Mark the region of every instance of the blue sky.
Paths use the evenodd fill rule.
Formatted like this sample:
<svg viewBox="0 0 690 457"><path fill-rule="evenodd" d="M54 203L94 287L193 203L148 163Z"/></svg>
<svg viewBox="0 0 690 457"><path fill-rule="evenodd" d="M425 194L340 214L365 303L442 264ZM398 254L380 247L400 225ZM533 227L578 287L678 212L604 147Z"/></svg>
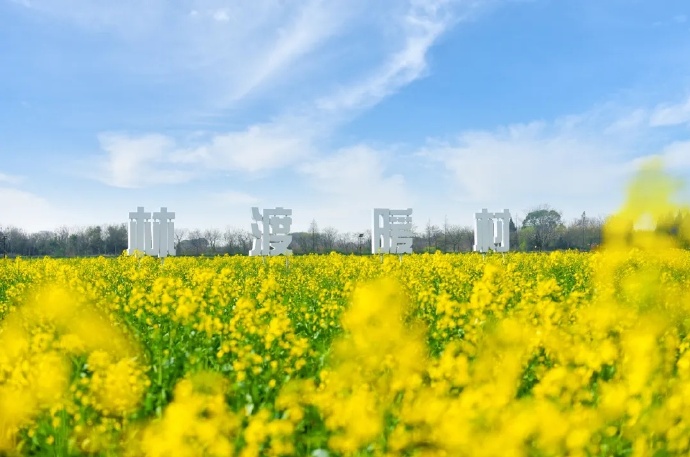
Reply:
<svg viewBox="0 0 690 457"><path fill-rule="evenodd" d="M15 225L31 230L126 221L127 213L142 205L152 210L164 206L177 213L176 226L190 228L250 227L252 206L293 208L293 230L305 230L311 220L349 232L369 227L372 207L413 208L415 224L451 222L470 226L474 211L508 209L520 219L531 208L547 203L562 212L566 221L583 213L599 217L613 212L622 202L626 181L645 158L662 157L669 171L690 181L690 4L684 0L378 0L255 0L251 2L204 0L94 2L90 0L0 0L0 226Z"/></svg>

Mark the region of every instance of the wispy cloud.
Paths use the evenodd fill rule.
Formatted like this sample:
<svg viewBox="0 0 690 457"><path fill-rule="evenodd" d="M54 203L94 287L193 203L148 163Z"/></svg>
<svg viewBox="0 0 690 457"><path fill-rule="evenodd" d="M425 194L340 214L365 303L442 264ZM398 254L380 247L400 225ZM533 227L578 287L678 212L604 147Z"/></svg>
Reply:
<svg viewBox="0 0 690 457"><path fill-rule="evenodd" d="M387 172L386 153L364 145L358 145L341 149L328 156L300 166L299 171L308 178L315 189L326 194L331 198L335 197L341 199L359 202L366 201L373 205L409 204L411 197L406 189L404 177L399 174Z"/></svg>
<svg viewBox="0 0 690 457"><path fill-rule="evenodd" d="M99 141L106 156L100 165L101 173L97 177L108 184L117 187L129 188L144 187L159 184L170 184L188 181L194 177L195 173L186 168L176 167L172 160L177 155L181 155L173 140L165 136L154 134L136 137L120 134L111 133L99 135Z"/></svg>
<svg viewBox="0 0 690 457"><path fill-rule="evenodd" d="M658 153L645 156L635 162L635 165L639 165L646 160L653 158L659 158L666 167L680 173L684 173L690 175L690 140L686 141L675 141L663 147L663 149Z"/></svg>
<svg viewBox="0 0 690 457"><path fill-rule="evenodd" d="M656 107L652 112L650 118L650 126L671 126L683 124L690 124L690 96L686 101L674 104L663 104Z"/></svg>
<svg viewBox="0 0 690 457"><path fill-rule="evenodd" d="M192 180L217 171L233 171L254 173L294 166L305 160L314 160L323 155L329 155L328 138L337 127L348 118L348 114L374 105L407 84L423 76L427 68L426 57L430 49L444 31L486 2L463 2L444 0L424 2L413 0L400 12L397 3L388 4L391 15L387 17L396 39L374 66L361 73L356 79L343 82L335 91L298 104L300 108L288 107L270 121L251 124L242 129L207 134L193 142L158 134L143 135L109 134L101 135L101 145L105 155L101 168L104 172L99 178L110 185L122 187L145 186ZM356 21L353 13L365 11L356 1L348 12L341 11L345 4L310 1L293 11L284 12L290 19L267 48L260 45L256 56L249 57L250 72L241 84L236 84L232 97L241 98L275 75L283 74L283 68L290 67L307 53L316 48L349 19ZM209 14L240 27L245 27L246 10L221 10L196 4L192 16L204 17Z"/></svg>
<svg viewBox="0 0 690 457"><path fill-rule="evenodd" d="M242 98L273 77L287 72L291 63L295 62L322 46L328 39L337 34L345 24L345 20L351 15L339 4L314 0L302 2L301 7L290 18L288 23L280 27L267 48L263 50L244 80L234 92L233 98L238 99Z"/></svg>
<svg viewBox="0 0 690 457"><path fill-rule="evenodd" d="M229 132L213 136L208 144L202 146L197 149L203 165L207 170L239 171L253 173L281 168L291 165L300 159L310 156L313 152L313 144L314 134L307 125L285 121L284 122L252 125L241 131Z"/></svg>
<svg viewBox="0 0 690 457"><path fill-rule="evenodd" d="M24 177L13 175L11 175L0 172L0 183L5 183L15 185L21 183L24 179Z"/></svg>
<svg viewBox="0 0 690 457"><path fill-rule="evenodd" d="M604 129L604 133L609 134L629 133L639 128L646 128L649 121L649 114L648 110L642 108L638 108L627 114L625 114L620 117L615 119Z"/></svg>
<svg viewBox="0 0 690 457"><path fill-rule="evenodd" d="M130 0L104 3L85 0L32 0L30 8L38 13L66 22L96 33L106 32L111 39L108 59L116 72L132 72L142 77L168 81L178 80L204 87L208 98L205 102L217 107L226 108L260 89L266 90L277 80L281 86L297 71L305 66L314 53L352 24L353 15L361 12L367 3L363 0L325 2L318 0L288 3L277 0L258 0L251 2L235 2L231 5L215 0L194 0L182 3L154 0L143 3Z"/></svg>
<svg viewBox="0 0 690 457"><path fill-rule="evenodd" d="M23 228L32 231L51 229L59 222L59 215L55 208L45 199L32 193L19 189L7 187L0 187L0 226L5 226L10 225Z"/></svg>
<svg viewBox="0 0 690 457"><path fill-rule="evenodd" d="M228 10L223 8L223 9L216 10L212 15L214 20L221 22L227 22L231 19L228 13Z"/></svg>
<svg viewBox="0 0 690 457"><path fill-rule="evenodd" d="M439 162L447 171L448 184L459 196L455 201L476 206L480 204L523 209L542 203L559 202L566 213L577 214L584 209L611 212L619 202L626 179L645 161L655 157L661 158L668 169L690 178L690 141L675 141L670 143L662 136L650 143L658 127L677 123L682 117L676 113L683 110L684 104L670 104L651 109L639 108L628 110L596 108L576 116L563 116L548 122L543 121L510 125L491 130L464 131L451 140L432 140L417 153L420 157ZM665 118L666 122L654 122L654 115L674 113ZM641 135L649 142L641 146L634 144Z"/></svg>
<svg viewBox="0 0 690 457"><path fill-rule="evenodd" d="M417 201L414 192L410 190L403 175L391 170L392 152L376 149L363 144L337 150L328 156L300 166L299 173L307 180L307 185L316 190L315 196L309 199L314 208L301 208L304 214L318 214L319 222L342 228L360 230L367 227L367 222L371 216L370 212L372 207L384 207L405 208L416 205Z"/></svg>
<svg viewBox="0 0 690 457"><path fill-rule="evenodd" d="M221 171L248 173L258 173L289 166L313 153L311 133L307 125L300 127L299 123L285 122L252 125L243 130L205 136L188 141L178 140L173 137L159 134L131 135L124 133L109 133L100 135L99 140L104 153L100 162L101 173L95 177L112 186L130 188L187 182Z"/></svg>
<svg viewBox="0 0 690 457"><path fill-rule="evenodd" d="M428 50L437 39L455 21L457 12L452 9L454 2L442 1L411 2L407 11L401 16L399 33L401 33L400 47L387 57L382 65L373 71L363 79L341 88L334 93L319 99L316 104L320 110L337 112L376 105L381 99L422 76L427 68L426 56Z"/></svg>
<svg viewBox="0 0 690 457"><path fill-rule="evenodd" d="M317 106L320 110L328 112L338 112L369 107L377 104L384 98L412 82L426 75L428 70L427 58L428 52L442 34L459 22L472 18L497 2L491 1L411 0L404 12L398 19L399 45L386 57L381 65L359 80L342 85L334 92L318 99Z"/></svg>
<svg viewBox="0 0 690 457"><path fill-rule="evenodd" d="M520 195L525 201L550 195L555 199L577 196L594 196L609 191L612 187L610 179L619 177L619 164L615 159L622 153L612 143L601 138L592 138L585 134L581 135L543 123L514 124L494 131L470 131L461 133L454 141L431 144L423 150L422 155L441 161L452 174L452 178L462 191L463 198L470 201L497 200L513 193Z"/></svg>

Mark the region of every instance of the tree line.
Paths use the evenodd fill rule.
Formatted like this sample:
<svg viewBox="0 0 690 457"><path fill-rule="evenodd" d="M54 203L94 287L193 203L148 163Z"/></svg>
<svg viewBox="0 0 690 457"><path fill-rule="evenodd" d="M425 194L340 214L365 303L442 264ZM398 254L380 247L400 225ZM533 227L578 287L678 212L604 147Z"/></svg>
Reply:
<svg viewBox="0 0 690 457"><path fill-rule="evenodd" d="M124 224L118 224L72 228L63 227L56 230L30 233L15 227L0 227L0 254L5 256L44 257L118 256L128 247L128 227ZM584 211L581 217L565 222L559 212L545 205L530 211L522 221L510 221L510 250L524 252L575 249L585 251L597 248L602 242L605 219L600 217L588 217ZM175 229L175 247L177 255L195 256L206 255L247 255L253 244L253 237L250 231L231 227L224 230L214 229ZM332 227L320 228L314 219L306 232L291 233L293 238L290 247L295 255L337 252L345 254L368 254L371 250L371 231L351 232L341 232ZM418 253L429 252L472 252L474 241L474 227L451 224L446 220L441 226L428 221L423 227L414 227L413 251ZM690 229L690 216L687 212L668 216L657 224L655 231L673 235L679 234L685 228Z"/></svg>
<svg viewBox="0 0 690 457"><path fill-rule="evenodd" d="M34 256L69 257L111 255L119 255L127 248L128 240L127 226L123 224L119 224L100 226L91 226L83 228L74 228L62 227L56 230L30 233L16 227L0 227L0 253L12 256Z"/></svg>

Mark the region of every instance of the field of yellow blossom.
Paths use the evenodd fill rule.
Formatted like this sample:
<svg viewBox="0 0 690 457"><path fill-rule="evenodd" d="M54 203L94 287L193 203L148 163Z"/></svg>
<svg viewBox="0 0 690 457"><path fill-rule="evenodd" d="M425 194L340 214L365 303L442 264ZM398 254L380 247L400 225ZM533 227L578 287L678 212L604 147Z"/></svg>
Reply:
<svg viewBox="0 0 690 457"><path fill-rule="evenodd" d="M632 182L629 203L608 223L606 247L597 253L415 255L407 256L310 256L291 258L154 258L0 260L0 455L263 456L561 456L688 455L690 445L690 252L675 248L674 237L690 238L690 226L671 236L632 227L640 217L656 219L672 209L671 191L660 171L652 168Z"/></svg>

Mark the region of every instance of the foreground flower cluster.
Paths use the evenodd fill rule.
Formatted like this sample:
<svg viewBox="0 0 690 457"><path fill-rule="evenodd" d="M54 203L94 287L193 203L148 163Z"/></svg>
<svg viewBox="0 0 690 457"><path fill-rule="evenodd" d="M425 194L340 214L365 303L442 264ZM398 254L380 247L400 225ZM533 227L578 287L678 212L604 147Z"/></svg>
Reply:
<svg viewBox="0 0 690 457"><path fill-rule="evenodd" d="M286 259L227 257L209 259L169 258L162 262L153 258L8 260L0 261L0 455L269 456L295 455L472 456L571 455L576 456L687 455L690 448L690 253L674 248L673 237L633 230L628 222L642 216L656 218L668 194L653 197L654 206L632 202L608 225L608 248L593 254L570 253L490 255L314 256ZM690 237L690 226L673 235Z"/></svg>

